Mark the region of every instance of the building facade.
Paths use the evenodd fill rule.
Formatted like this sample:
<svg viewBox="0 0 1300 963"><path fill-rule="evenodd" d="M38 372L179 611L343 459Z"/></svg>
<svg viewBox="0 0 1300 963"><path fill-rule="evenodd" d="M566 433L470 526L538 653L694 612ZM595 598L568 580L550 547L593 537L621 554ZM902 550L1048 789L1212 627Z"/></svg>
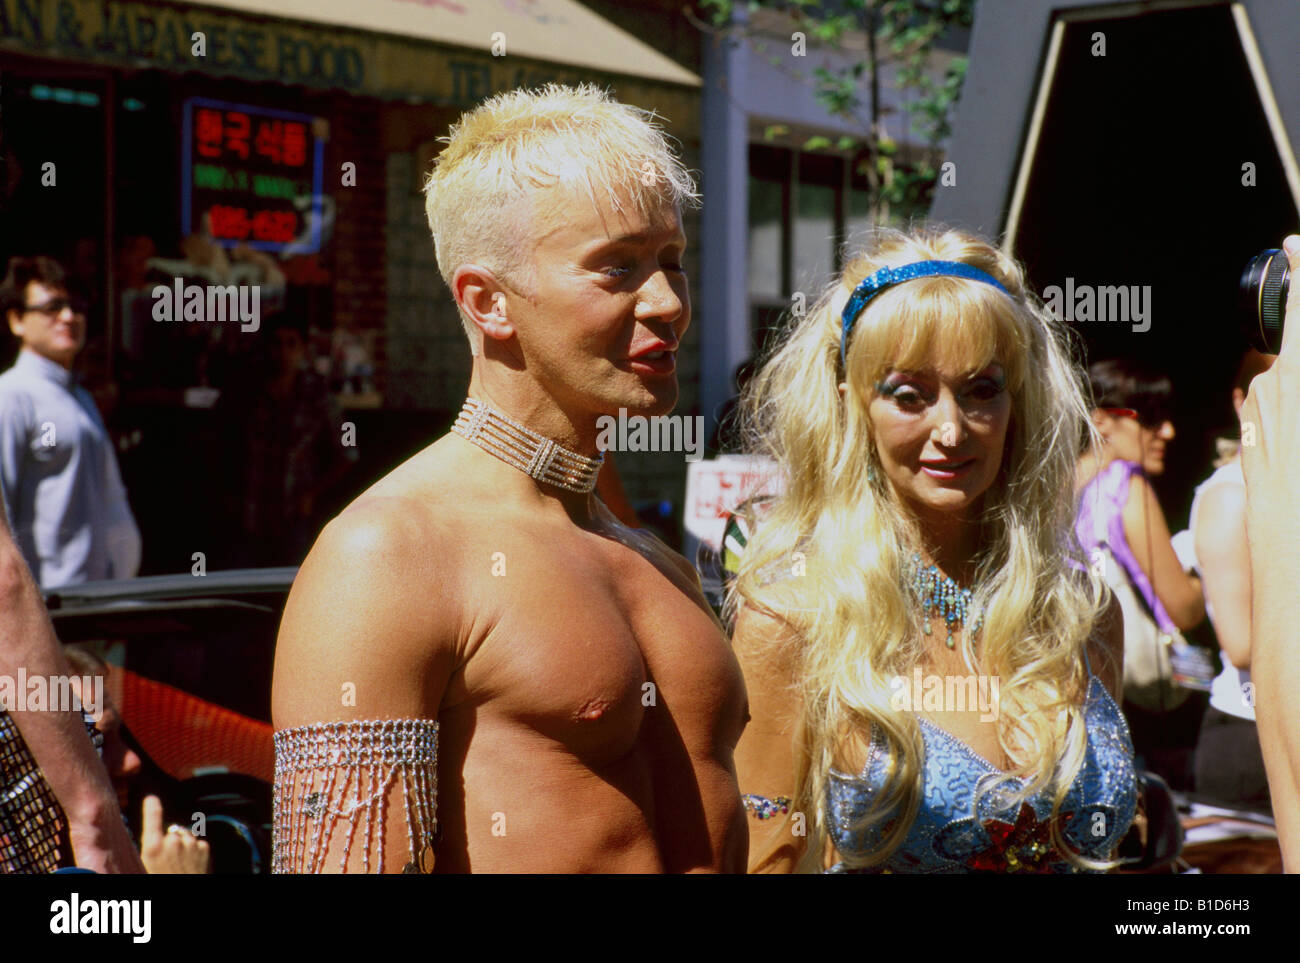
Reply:
<svg viewBox="0 0 1300 963"><path fill-rule="evenodd" d="M84 373L119 437L123 467L145 538L144 573L184 570L195 550L220 558L238 502L217 398L237 393L267 344L246 326L157 322L148 296L161 279L215 285L237 276L260 282L264 311L291 315L307 326L310 363L328 383L362 454L357 468L318 513L319 518L447 429L466 393L471 360L454 304L438 274L419 189L445 133L460 113L496 91L554 81L606 86L621 100L655 111L698 169L699 81L695 73L654 49L668 18L644 20L639 39L574 0L321 0L211 0L201 3L0 0L0 138L5 160L5 193L0 199L0 255L50 253L70 267L70 286L87 307L90 340ZM629 458L624 479L634 500L680 485L682 465ZM697 408L697 367L683 364L683 410Z"/></svg>

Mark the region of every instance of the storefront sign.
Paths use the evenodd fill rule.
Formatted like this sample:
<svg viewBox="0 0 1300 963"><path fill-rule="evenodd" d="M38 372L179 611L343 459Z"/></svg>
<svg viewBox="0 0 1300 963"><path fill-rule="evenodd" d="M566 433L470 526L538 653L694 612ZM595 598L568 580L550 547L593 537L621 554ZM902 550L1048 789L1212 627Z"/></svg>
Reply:
<svg viewBox="0 0 1300 963"><path fill-rule="evenodd" d="M279 252L292 244L296 254L311 254L320 250L321 204L323 165L323 120L306 115L191 97L183 105L182 198L182 233L187 235L196 231L207 215L212 238L225 245L245 243L256 249Z"/></svg>
<svg viewBox="0 0 1300 963"><path fill-rule="evenodd" d="M351 31L329 26L241 16L217 9L107 0L0 0L0 48L60 59L169 70L335 89L391 100L415 99L448 106L467 107L498 91L548 82L611 84L611 77L580 68L511 56L493 57L486 37L482 49L434 44L422 39ZM675 128L696 129L699 92L653 82L620 77L612 84L617 97L664 114Z"/></svg>
<svg viewBox="0 0 1300 963"><path fill-rule="evenodd" d="M68 58L152 66L164 69L191 69L258 80L272 80L316 86L335 86L357 91L364 89L365 71L362 52L356 45L285 24L274 27L203 9L185 9L139 3L99 2L92 0L0 0L0 45Z"/></svg>

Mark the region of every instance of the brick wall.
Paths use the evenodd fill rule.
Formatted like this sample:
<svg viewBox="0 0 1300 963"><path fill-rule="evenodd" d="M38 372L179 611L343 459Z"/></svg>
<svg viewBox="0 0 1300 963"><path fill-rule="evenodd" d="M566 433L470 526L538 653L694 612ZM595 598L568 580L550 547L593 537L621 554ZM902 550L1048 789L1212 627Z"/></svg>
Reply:
<svg viewBox="0 0 1300 963"><path fill-rule="evenodd" d="M326 188L335 198L337 207L333 238L333 309L335 325L359 331L375 330L374 356L377 389L385 392L386 356L384 331L387 312L386 218L384 205L387 181L386 159L379 138L378 103L355 98L338 98L331 130L331 161L325 169ZM356 164L356 186L341 186L341 165L347 161Z"/></svg>
<svg viewBox="0 0 1300 963"><path fill-rule="evenodd" d="M387 161L388 272L389 282L387 330L389 345L389 390L385 406L403 409L423 409L453 412L460 408L468 389L471 356L453 299L438 273L431 236L424 216L423 199L418 190L422 172L417 172L414 152L390 154Z"/></svg>

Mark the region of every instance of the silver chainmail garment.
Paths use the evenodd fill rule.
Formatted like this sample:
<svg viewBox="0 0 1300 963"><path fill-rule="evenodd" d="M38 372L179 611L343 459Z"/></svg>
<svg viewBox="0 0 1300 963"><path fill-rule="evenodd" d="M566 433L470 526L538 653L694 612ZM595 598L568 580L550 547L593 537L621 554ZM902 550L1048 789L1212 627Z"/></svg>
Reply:
<svg viewBox="0 0 1300 963"><path fill-rule="evenodd" d="M375 853L374 872L384 872L385 861L384 845L389 818L405 818L408 847L403 873L425 872L425 853L432 851L436 826L438 722L424 719L323 723L279 731L274 734L275 760L273 863L274 873L318 873L324 871L335 829L343 834L339 871L346 872L352 845L360 836L363 872L371 872L371 853ZM388 813L388 796L396 783L400 785L402 813Z"/></svg>
<svg viewBox="0 0 1300 963"><path fill-rule="evenodd" d="M74 864L68 833L68 820L38 764L25 743L15 721L5 708L0 707L0 874L43 874ZM82 717L93 744L102 755L103 735L97 731L92 715L83 711Z"/></svg>

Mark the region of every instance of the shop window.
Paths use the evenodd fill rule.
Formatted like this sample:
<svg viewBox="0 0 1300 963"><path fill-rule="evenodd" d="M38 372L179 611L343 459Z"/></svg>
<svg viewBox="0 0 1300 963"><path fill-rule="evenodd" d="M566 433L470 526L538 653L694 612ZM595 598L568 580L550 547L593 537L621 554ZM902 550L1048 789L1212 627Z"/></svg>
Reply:
<svg viewBox="0 0 1300 963"><path fill-rule="evenodd" d="M837 270L836 256L842 219L842 188L844 161L838 156L802 153L798 156L794 232L792 255L793 289L804 292L811 302Z"/></svg>
<svg viewBox="0 0 1300 963"><path fill-rule="evenodd" d="M88 341L102 341L107 324L102 279L104 256L104 213L102 200L105 187L104 155L106 82L102 74L73 71L62 74L44 66L26 65L19 67L0 67L0 136L3 148L0 177L0 271L11 256L42 254L56 258L67 268L69 292L86 307ZM0 366L7 367L16 353L16 343L5 332L0 350Z"/></svg>
<svg viewBox="0 0 1300 963"><path fill-rule="evenodd" d="M757 145L750 145L750 160L748 232L749 290L751 298L766 301L783 301L787 282L786 252L788 245L789 202L791 182L790 171L791 157L788 151Z"/></svg>

